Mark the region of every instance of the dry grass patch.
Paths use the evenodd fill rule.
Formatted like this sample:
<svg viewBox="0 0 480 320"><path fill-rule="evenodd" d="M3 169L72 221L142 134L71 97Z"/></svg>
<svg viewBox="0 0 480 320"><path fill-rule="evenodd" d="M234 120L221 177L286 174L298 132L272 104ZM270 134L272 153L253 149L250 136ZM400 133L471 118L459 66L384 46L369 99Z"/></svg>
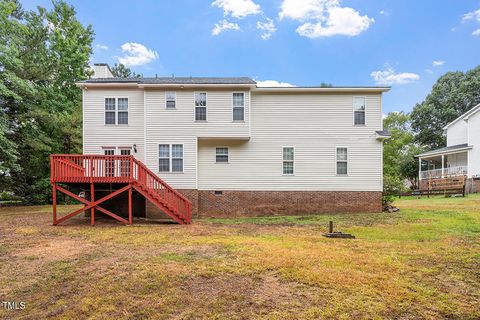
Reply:
<svg viewBox="0 0 480 320"><path fill-rule="evenodd" d="M105 220L92 228L84 218L78 217L61 226L51 227L50 206L0 208L0 297L2 301L24 301L28 304L24 311L0 310L1 318L73 318L172 319L418 319L479 319L480 313L480 196L464 198L401 199L397 203L402 210L399 214L365 214L196 220L191 226L139 224L127 227ZM327 221L333 219L340 230L355 233L356 240L339 240L322 238L321 234L326 228ZM71 211L73 207L60 207L63 213Z"/></svg>

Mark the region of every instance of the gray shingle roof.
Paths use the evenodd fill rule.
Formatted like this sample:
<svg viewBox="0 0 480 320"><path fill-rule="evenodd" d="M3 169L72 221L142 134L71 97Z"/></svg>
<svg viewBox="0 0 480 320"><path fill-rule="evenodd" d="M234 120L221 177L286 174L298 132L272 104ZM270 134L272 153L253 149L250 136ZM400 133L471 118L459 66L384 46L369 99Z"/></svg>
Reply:
<svg viewBox="0 0 480 320"><path fill-rule="evenodd" d="M449 146L433 150L417 155L418 156L424 156L429 155L446 152L453 151L460 149L467 148L469 147L467 143L463 144L456 145L450 146Z"/></svg>
<svg viewBox="0 0 480 320"><path fill-rule="evenodd" d="M127 83L150 84L218 84L250 84L255 85L256 83L254 80L248 77L144 77L140 78L94 78L82 81L79 83Z"/></svg>

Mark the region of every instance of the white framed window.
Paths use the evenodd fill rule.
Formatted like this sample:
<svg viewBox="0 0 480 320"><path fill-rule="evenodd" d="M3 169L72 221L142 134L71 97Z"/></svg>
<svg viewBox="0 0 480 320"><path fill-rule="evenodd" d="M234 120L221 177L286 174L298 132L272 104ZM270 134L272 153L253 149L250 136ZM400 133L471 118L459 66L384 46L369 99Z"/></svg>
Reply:
<svg viewBox="0 0 480 320"><path fill-rule="evenodd" d="M348 149L345 147L337 147L336 150L336 171L337 175L347 175L348 173Z"/></svg>
<svg viewBox="0 0 480 320"><path fill-rule="evenodd" d="M183 172L183 144L159 144L159 172Z"/></svg>
<svg viewBox="0 0 480 320"><path fill-rule="evenodd" d="M233 110L233 121L244 121L245 97L244 93L242 92L234 92L232 96Z"/></svg>
<svg viewBox="0 0 480 320"><path fill-rule="evenodd" d="M104 151L104 155L115 155L115 148L104 148L103 151Z"/></svg>
<svg viewBox="0 0 480 320"><path fill-rule="evenodd" d="M175 109L176 107L176 92L166 92L166 109Z"/></svg>
<svg viewBox="0 0 480 320"><path fill-rule="evenodd" d="M172 144L172 149L171 147L172 153L172 172L183 172L183 145L181 144Z"/></svg>
<svg viewBox="0 0 480 320"><path fill-rule="evenodd" d="M283 147L283 171L283 175L293 175L294 173L294 161L295 155L294 147Z"/></svg>
<svg viewBox="0 0 480 320"><path fill-rule="evenodd" d="M121 125L128 124L128 98L118 98L108 97L104 99L105 111L105 125Z"/></svg>
<svg viewBox="0 0 480 320"><path fill-rule="evenodd" d="M216 147L216 163L228 163L229 161L229 152L228 147Z"/></svg>
<svg viewBox="0 0 480 320"><path fill-rule="evenodd" d="M365 125L366 123L365 119L366 119L365 115L366 107L365 97L353 97L354 120L354 125Z"/></svg>
<svg viewBox="0 0 480 320"><path fill-rule="evenodd" d="M195 121L206 121L207 119L207 93L205 92L195 92Z"/></svg>
<svg viewBox="0 0 480 320"><path fill-rule="evenodd" d="M105 98L105 124L116 124L116 99L114 98Z"/></svg>
<svg viewBox="0 0 480 320"><path fill-rule="evenodd" d="M159 172L170 172L170 145L168 144L159 144Z"/></svg>
<svg viewBox="0 0 480 320"><path fill-rule="evenodd" d="M131 155L131 149L129 148L120 148L120 155L124 156Z"/></svg>

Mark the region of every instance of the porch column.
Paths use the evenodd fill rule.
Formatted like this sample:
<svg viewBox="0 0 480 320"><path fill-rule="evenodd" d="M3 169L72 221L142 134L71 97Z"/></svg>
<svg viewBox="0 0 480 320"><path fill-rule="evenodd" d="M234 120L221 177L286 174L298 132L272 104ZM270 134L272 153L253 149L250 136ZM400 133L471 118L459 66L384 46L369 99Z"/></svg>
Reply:
<svg viewBox="0 0 480 320"><path fill-rule="evenodd" d="M419 180L418 178L419 184L420 187L421 175L421 169L422 159L423 158L419 157L419 170L418 174Z"/></svg>
<svg viewBox="0 0 480 320"><path fill-rule="evenodd" d="M443 153L441 157L442 161L442 178L444 178L444 157Z"/></svg>

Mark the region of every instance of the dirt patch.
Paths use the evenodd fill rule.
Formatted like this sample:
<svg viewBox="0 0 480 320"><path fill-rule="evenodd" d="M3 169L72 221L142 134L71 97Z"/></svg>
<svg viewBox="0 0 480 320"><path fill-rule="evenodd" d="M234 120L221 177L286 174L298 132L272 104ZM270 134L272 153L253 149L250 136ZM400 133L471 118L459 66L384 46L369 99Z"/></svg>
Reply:
<svg viewBox="0 0 480 320"><path fill-rule="evenodd" d="M58 239L41 242L31 247L20 249L15 253L15 256L32 259L37 258L49 261L53 260L70 259L79 257L84 253L90 251L93 245L87 242L79 240L56 238Z"/></svg>

